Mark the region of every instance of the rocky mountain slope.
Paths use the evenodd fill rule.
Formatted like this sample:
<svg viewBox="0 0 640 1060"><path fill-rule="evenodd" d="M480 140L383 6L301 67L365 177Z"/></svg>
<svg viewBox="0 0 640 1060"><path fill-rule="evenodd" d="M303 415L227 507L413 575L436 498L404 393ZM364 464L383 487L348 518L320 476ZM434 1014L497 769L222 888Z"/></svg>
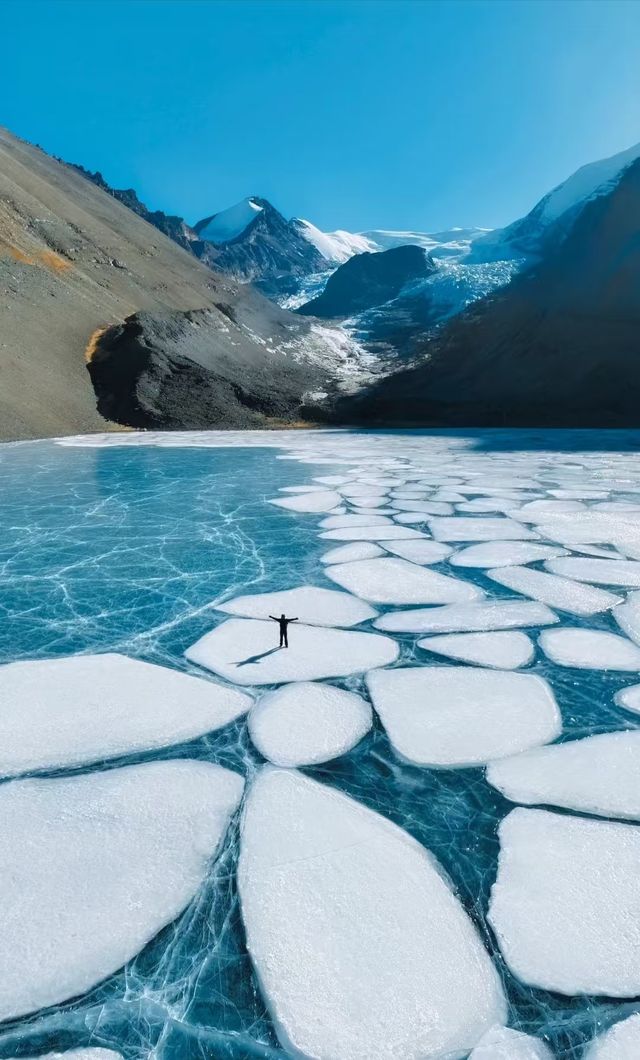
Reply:
<svg viewBox="0 0 640 1060"><path fill-rule="evenodd" d="M500 291L475 305L445 326L437 337L422 348L423 363L393 375L352 398L339 401L333 414L339 422L429 425L550 425L637 426L640 414L640 159L627 164L606 187L571 206L573 222L565 227L563 240L553 239L542 252L540 259Z"/></svg>
<svg viewBox="0 0 640 1060"><path fill-rule="evenodd" d="M383 304L396 297L407 284L422 280L436 271L436 265L432 258L420 247L407 245L375 253L365 252L351 257L330 276L323 291L319 296L300 307L297 312L304 315L313 315L323 318L343 318Z"/></svg>
<svg viewBox="0 0 640 1060"><path fill-rule="evenodd" d="M209 404L208 426L235 426L268 421L271 416L295 420L307 394L353 384L360 376L368 378L368 359L344 334L281 310L251 288L209 268L96 183L4 130L0 130L0 436L9 439L106 429L103 414L121 423L190 425L183 417L185 403L178 396L178 384L189 378L204 392L224 380L226 397ZM132 357L131 332L138 329L138 356ZM106 394L104 381L111 374L113 394ZM116 389L115 380L126 381L127 393ZM149 398L150 387L159 395L155 407Z"/></svg>

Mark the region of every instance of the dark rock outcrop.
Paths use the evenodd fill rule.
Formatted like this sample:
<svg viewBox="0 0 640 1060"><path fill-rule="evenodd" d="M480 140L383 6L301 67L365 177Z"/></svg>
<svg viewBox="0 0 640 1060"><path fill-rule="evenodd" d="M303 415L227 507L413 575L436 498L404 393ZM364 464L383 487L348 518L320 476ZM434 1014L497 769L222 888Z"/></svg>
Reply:
<svg viewBox="0 0 640 1060"><path fill-rule="evenodd" d="M640 422L640 160L629 167L611 192L588 201L559 247L548 249L538 264L521 274L500 292L479 303L444 327L437 337L423 346L420 365L397 373L354 397L342 399L333 411L338 422L396 425L638 426Z"/></svg>
<svg viewBox="0 0 640 1060"><path fill-rule="evenodd" d="M358 254L349 259L330 276L324 290L318 297L298 308L298 314L334 319L344 318L381 305L396 297L408 283L423 279L438 270L436 264L423 248L413 245L405 245L382 252Z"/></svg>

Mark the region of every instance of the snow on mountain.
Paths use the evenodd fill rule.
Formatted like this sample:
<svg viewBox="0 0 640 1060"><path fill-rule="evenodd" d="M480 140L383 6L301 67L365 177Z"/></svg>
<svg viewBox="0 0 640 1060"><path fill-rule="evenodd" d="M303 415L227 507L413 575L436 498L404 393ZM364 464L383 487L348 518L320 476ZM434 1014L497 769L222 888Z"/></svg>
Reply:
<svg viewBox="0 0 640 1060"><path fill-rule="evenodd" d="M586 204L594 198L607 194L613 190L625 172L640 156L640 143L608 158L584 165L566 180L544 196L528 214L504 228L493 231L475 241L471 253L472 260L478 262L495 261L500 259L537 258L550 240L561 242Z"/></svg>
<svg viewBox="0 0 640 1060"><path fill-rule="evenodd" d="M343 263L355 254L376 251L382 248L364 235L340 230L328 233L322 231L305 219L294 218L292 222L297 226L301 235L316 247L326 260L333 263Z"/></svg>
<svg viewBox="0 0 640 1060"><path fill-rule="evenodd" d="M201 240L219 245L232 241L241 235L262 211L263 207L251 198L245 198L233 206L204 219L194 226Z"/></svg>
<svg viewBox="0 0 640 1060"><path fill-rule="evenodd" d="M360 235L373 243L375 248L381 250L391 249L403 245L419 245L434 257L461 259L468 253L471 244L474 240L486 235L492 230L478 227L467 228L455 227L451 229L436 233L424 233L409 231L371 230Z"/></svg>

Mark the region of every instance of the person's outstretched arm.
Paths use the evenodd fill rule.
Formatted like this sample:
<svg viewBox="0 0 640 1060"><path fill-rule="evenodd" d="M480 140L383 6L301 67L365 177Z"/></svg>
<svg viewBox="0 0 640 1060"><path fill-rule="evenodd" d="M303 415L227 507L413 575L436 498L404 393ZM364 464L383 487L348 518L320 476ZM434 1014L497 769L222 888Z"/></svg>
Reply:
<svg viewBox="0 0 640 1060"><path fill-rule="evenodd" d="M275 621L279 621L279 619L275 616L269 615L268 617L273 620Z"/></svg>
<svg viewBox="0 0 640 1060"><path fill-rule="evenodd" d="M292 618L288 621L293 622L300 620L296 617L294 618Z"/></svg>

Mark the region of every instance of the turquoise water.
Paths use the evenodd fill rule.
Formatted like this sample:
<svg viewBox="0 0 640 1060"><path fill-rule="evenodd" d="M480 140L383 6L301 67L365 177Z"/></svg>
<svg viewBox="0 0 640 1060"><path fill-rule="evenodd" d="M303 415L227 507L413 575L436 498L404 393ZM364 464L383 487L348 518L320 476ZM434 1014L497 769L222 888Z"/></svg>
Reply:
<svg viewBox="0 0 640 1060"><path fill-rule="evenodd" d="M324 577L319 557L328 545L318 537L316 515L296 516L265 503L280 487L308 481L310 471L268 449L70 448L40 442L1 449L0 566L0 662L86 652L115 651L197 673L183 658L185 648L226 617L213 609L214 602L243 593L269 591L307 583L336 587ZM0 1033L0 1056L29 1055L91 1044L118 1049L128 1058L147 1056L151 1049L166 1060L283 1056L259 993L246 951L234 880L238 841L236 822L198 899L130 964L85 997L5 1026ZM398 761L379 723L354 751L333 763L307 770L315 779L337 786L401 825L434 853L447 870L500 968L512 1007L511 1025L548 1039L558 1057L576 1060L594 1033L640 1006L601 999L567 998L522 986L506 970L486 923L489 890L494 879L498 847L496 827L512 806L486 783L482 770L427 770ZM559 669L538 657L531 668L550 679L563 712L564 739L634 725L634 720L611 704L614 691L630 682L628 676ZM249 775L262 764L241 719L219 732L172 750L132 756L90 768L106 768L155 757L188 756L205 758ZM425 661L412 636L402 637L403 661ZM510 595L480 573L462 572L495 595ZM589 626L614 629L611 617L598 616ZM361 678L335 683L361 690Z"/></svg>

